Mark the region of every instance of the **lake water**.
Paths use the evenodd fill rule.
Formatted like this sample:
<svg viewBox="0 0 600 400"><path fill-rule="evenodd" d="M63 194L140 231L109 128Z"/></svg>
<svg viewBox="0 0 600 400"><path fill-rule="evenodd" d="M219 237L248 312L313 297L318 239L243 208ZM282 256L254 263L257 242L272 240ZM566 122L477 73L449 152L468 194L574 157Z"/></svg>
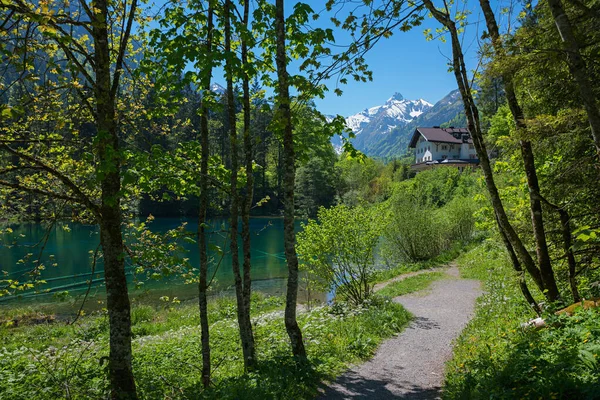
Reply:
<svg viewBox="0 0 600 400"><path fill-rule="evenodd" d="M46 269L42 271L40 278L48 282L36 290L48 290L45 294L36 293L32 290L22 293L18 301L33 300L37 302L52 301L68 292L69 296L80 296L87 291L92 264L92 254L99 242L98 229L94 226L69 223L66 230L61 223L51 230L41 258ZM283 220L279 218L255 217L251 218L252 262L253 289L270 294L280 294L285 292L287 269L284 253L283 234ZM0 235L0 271L4 271L10 279L23 279L25 273L31 270L33 265L31 261L37 259L40 251L40 245L36 246L44 237L47 227L34 223L11 225L12 233ZM197 284L184 284L183 279L173 278L156 280L147 280L142 287L138 288L131 284L131 296L144 296L154 298L162 296L177 297L182 300L197 297ZM232 290L233 278L231 267L231 256L227 251L218 268L213 264L208 275L215 275L215 292ZM153 231L162 232L179 227L183 222L187 222L187 231L196 232L198 222L194 219L168 218L156 218L150 226ZM103 268L101 258L96 267L91 295L100 297L104 294L103 279ZM190 264L197 268L199 264L197 244L191 243L185 245ZM228 244L224 242L221 235L212 233L210 241L228 251ZM212 230L219 230L227 226L226 218L210 220ZM132 283L134 266L128 261L128 279ZM29 262L26 254L31 254ZM300 221L295 224L300 228ZM0 298L3 303L7 298Z"/></svg>

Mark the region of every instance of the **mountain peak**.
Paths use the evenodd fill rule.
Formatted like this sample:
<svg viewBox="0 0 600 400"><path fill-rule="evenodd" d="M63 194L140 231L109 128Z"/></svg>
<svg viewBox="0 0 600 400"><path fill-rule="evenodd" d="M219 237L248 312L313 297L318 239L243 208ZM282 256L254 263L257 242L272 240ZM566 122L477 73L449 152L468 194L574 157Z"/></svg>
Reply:
<svg viewBox="0 0 600 400"><path fill-rule="evenodd" d="M211 91L217 94L223 95L225 92L226 91L224 87L217 83L212 83L211 86Z"/></svg>
<svg viewBox="0 0 600 400"><path fill-rule="evenodd" d="M434 105L421 98L414 100L405 99L398 91L384 104L367 108L363 111L346 118L346 125L356 135L352 142L355 148L370 156L398 156L405 153L408 142L416 127L421 126L435 126L451 121L457 120L460 116L464 119L462 103L456 89ZM341 138L337 136L332 141L338 150L341 145Z"/></svg>
<svg viewBox="0 0 600 400"><path fill-rule="evenodd" d="M387 102L396 101L400 101L404 100L404 98L402 94L398 92L395 92L392 97L390 97L387 101Z"/></svg>
<svg viewBox="0 0 600 400"><path fill-rule="evenodd" d="M432 107L431 104L421 99L417 100L407 100L397 91L384 105L380 105L368 108L361 112L346 118L346 124L355 134L366 133L370 135L377 133L385 134L396 128L407 124Z"/></svg>

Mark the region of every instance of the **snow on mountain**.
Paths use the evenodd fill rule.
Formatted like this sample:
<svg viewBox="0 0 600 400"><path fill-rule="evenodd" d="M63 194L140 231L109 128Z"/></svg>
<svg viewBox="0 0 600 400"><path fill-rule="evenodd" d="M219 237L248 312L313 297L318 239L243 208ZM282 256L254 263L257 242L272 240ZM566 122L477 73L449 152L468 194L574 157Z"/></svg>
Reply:
<svg viewBox="0 0 600 400"><path fill-rule="evenodd" d="M221 95L225 93L226 89L222 86L217 83L212 83L211 86L211 91L217 94L219 94Z"/></svg>
<svg viewBox="0 0 600 400"><path fill-rule="evenodd" d="M357 135L364 133L373 134L383 134L389 132L398 126L405 125L434 106L423 99L413 100L406 100L400 93L396 93L386 101L385 104L368 108L359 113L350 116L346 118L346 125Z"/></svg>
<svg viewBox="0 0 600 400"><path fill-rule="evenodd" d="M356 135L352 142L355 148L371 156L389 157L398 156L406 153L408 141L417 126L435 126L453 122L457 126L464 125L464 117L462 104L458 90L454 90L434 105L423 99L411 100L405 100L400 93L396 93L386 101L383 105L367 108L360 112L346 118L346 125ZM332 143L337 152L341 151L342 138L338 135L334 135Z"/></svg>
<svg viewBox="0 0 600 400"><path fill-rule="evenodd" d="M360 133L362 126L370 122L370 117L367 109L361 113L356 114L346 118L346 124L352 131L356 133Z"/></svg>

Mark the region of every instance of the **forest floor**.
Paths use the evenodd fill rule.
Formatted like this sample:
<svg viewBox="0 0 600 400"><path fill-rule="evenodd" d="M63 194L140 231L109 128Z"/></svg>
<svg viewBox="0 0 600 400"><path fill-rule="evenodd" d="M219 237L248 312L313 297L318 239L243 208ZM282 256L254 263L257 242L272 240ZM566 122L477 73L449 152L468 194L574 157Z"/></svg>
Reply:
<svg viewBox="0 0 600 400"><path fill-rule="evenodd" d="M458 267L452 266L446 270L446 278L435 282L427 289L408 295L395 297L394 301L399 303L415 316L412 322L401 334L384 342L370 361L352 368L326 387L320 398L325 399L365 398L374 399L432 399L440 397L444 376L445 362L451 357L453 340L457 337L473 315L476 299L482 293L480 282L476 280L460 279ZM405 276L396 278L401 281Z"/></svg>

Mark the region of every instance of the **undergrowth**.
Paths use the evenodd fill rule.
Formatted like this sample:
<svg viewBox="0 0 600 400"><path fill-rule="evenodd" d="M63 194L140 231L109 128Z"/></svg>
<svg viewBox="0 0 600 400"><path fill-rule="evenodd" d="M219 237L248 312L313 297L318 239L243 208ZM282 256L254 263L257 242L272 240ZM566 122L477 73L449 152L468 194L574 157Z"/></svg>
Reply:
<svg viewBox="0 0 600 400"><path fill-rule="evenodd" d="M523 300L516 279L502 250L492 243L480 246L461 256L457 261L463 277L483 280L485 293L478 300L476 314L456 342L453 358L448 362L443 395L444 399L596 399L600 398L600 310L579 311L574 317L546 315L549 327L539 330L521 328L520 324L535 317Z"/></svg>
<svg viewBox="0 0 600 400"><path fill-rule="evenodd" d="M282 299L255 295L253 299L253 320L257 354L259 361L257 370L251 373L244 372L233 298L223 298L213 301L210 308L212 358L213 362L212 386L207 390L202 389L200 380L201 358L200 338L196 304L173 304L160 308L137 306L132 310L134 339L134 372L140 397L148 399L185 399L216 398L221 399L312 398L317 394L320 382L334 378L350 364L370 357L382 340L401 331L411 317L401 306L377 295L360 307L339 303L299 313L298 319L302 329L309 358L307 364L300 364L290 356L289 342L283 322ZM0 398L15 399L82 398L106 398L108 387L106 358L108 354L108 324L105 312L82 317L74 326L59 322L27 326L0 328Z"/></svg>

